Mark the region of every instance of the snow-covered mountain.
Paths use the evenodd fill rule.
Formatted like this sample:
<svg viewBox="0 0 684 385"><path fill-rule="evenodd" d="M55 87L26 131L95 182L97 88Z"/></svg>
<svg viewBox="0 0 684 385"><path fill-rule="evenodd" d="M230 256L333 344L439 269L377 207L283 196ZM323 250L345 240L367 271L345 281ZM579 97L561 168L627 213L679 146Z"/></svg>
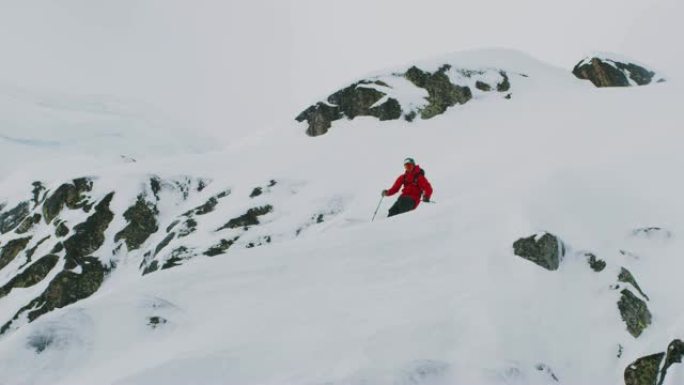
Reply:
<svg viewBox="0 0 684 385"><path fill-rule="evenodd" d="M583 59L572 71L552 67L517 51L487 50L458 53L368 75L305 107L295 120L263 131L220 152L165 154L144 149L158 141L177 144L186 138L147 136L137 142L145 156L134 162L116 156L103 160L100 141L56 154L76 153L83 161L62 167L48 162L24 170L13 162L13 174L0 182L0 384L584 384L678 384L684 379L681 361L684 312L679 291L684 227L683 183L677 177L683 164L680 97L681 87L647 68L605 55ZM385 218L392 199L379 196L401 172L404 157L412 155L425 170L435 190L434 202L402 216ZM5 142L70 141L46 124L35 124L31 138L18 129ZM66 113L62 107L40 121L49 123ZM643 87L596 88L600 85L647 85ZM89 121L93 133L108 126ZM378 203L379 217L370 222Z"/></svg>

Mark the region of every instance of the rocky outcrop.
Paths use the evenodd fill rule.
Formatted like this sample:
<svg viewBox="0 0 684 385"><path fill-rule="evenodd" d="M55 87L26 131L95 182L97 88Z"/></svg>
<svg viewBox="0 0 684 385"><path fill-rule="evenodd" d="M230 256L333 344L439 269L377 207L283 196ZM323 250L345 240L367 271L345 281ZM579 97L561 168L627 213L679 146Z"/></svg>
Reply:
<svg viewBox="0 0 684 385"><path fill-rule="evenodd" d="M44 279L52 269L56 266L59 261L59 257L56 255L47 255L37 260L22 272L11 279L7 284L0 288L0 299L10 293L13 288L25 288L30 287L38 283Z"/></svg>
<svg viewBox="0 0 684 385"><path fill-rule="evenodd" d="M155 233L158 229L157 217L158 212L154 204L146 201L143 195L139 195L135 204L127 209L123 217L128 221L128 225L122 230L115 235L115 241L124 240L129 251L136 250L148 239L151 234Z"/></svg>
<svg viewBox="0 0 684 385"><path fill-rule="evenodd" d="M320 102L308 108L297 116L296 120L300 122L306 121L309 125L306 133L310 136L317 136L325 134L331 126L331 122L344 118L351 119L360 116L373 116L382 121L400 119L402 112L401 107L397 99L389 98L381 104L375 105L387 95L374 88L366 87L366 85L373 84L382 86L386 85L377 81L362 80L329 96L326 102Z"/></svg>
<svg viewBox="0 0 684 385"><path fill-rule="evenodd" d="M28 244L32 237L26 237L24 238L13 239L3 246L0 252L0 271L11 262L13 261L18 254L26 248Z"/></svg>
<svg viewBox="0 0 684 385"><path fill-rule="evenodd" d="M265 215L273 211L273 206L269 205L264 206L251 208L244 214L238 217L234 218L230 220L224 225L215 231L220 231L225 229L246 228L259 224L259 217Z"/></svg>
<svg viewBox="0 0 684 385"><path fill-rule="evenodd" d="M602 260L597 258L594 254L590 253L586 253L585 256L587 257L587 261L591 269L595 271L596 272L600 272L604 270L606 266L606 262Z"/></svg>
<svg viewBox="0 0 684 385"><path fill-rule="evenodd" d="M429 104L420 110L420 115L422 119L429 119L445 112L447 108L451 107L457 104L464 104L473 97L471 91L468 87L463 87L453 84L445 72L452 68L450 65L444 65L437 71L431 74L416 67L412 67L404 74L405 78L418 87L426 90L428 94L427 100Z"/></svg>
<svg viewBox="0 0 684 385"><path fill-rule="evenodd" d="M33 228L33 226L39 223L41 219L41 214L36 213L32 216L26 217L22 222L14 231L18 234L22 234L26 233Z"/></svg>
<svg viewBox="0 0 684 385"><path fill-rule="evenodd" d="M526 238L522 238L516 241L513 245L515 255L528 260L548 270L557 270L562 260L565 253L565 247L562 241L557 237L549 233L541 233Z"/></svg>
<svg viewBox="0 0 684 385"><path fill-rule="evenodd" d="M54 309L63 307L90 296L95 293L102 283L107 270L99 259L90 255L98 250L104 242L105 238L104 233L115 215L108 209L114 195L113 191L103 198L95 207L94 213L83 222L74 227L74 234L62 243L66 254L64 258L65 262L64 270L57 274L42 294L20 309L13 318L0 328L1 335L11 328L12 324L26 313L27 320L32 321ZM29 271L19 283L34 285L52 269L49 265L53 263L53 257L43 257L48 259Z"/></svg>
<svg viewBox="0 0 684 385"><path fill-rule="evenodd" d="M622 319L626 324L628 332L635 338L639 337L643 332L651 323L652 316L647 305L648 297L643 291L630 271L622 267L618 276L618 282L628 285L639 294L641 298L635 294L628 288L621 289L621 296L617 304ZM617 284L614 288L620 288L621 284Z"/></svg>
<svg viewBox="0 0 684 385"><path fill-rule="evenodd" d="M673 364L681 362L684 355L684 342L678 339L671 341L665 353L658 353L642 357L630 364L624 371L624 377L625 385L663 385L668 372Z"/></svg>
<svg viewBox="0 0 684 385"><path fill-rule="evenodd" d="M299 122L307 122L306 134L310 136L324 135L332 126L333 122L344 119L351 120L360 116L376 117L379 121L403 119L411 123L418 115L423 119L430 119L442 114L451 107L468 102L472 99L474 88L480 92L489 92L495 89L499 92L509 91L511 87L508 73L499 69L474 69L456 68L452 64L445 63L436 70L427 70L414 65L404 71L362 80L357 82L330 95L326 99L308 107L294 119ZM425 95L422 101L416 100L416 95Z"/></svg>
<svg viewBox="0 0 684 385"><path fill-rule="evenodd" d="M212 257L218 255L225 253L235 242L240 237L236 237L230 240L221 239L219 243L209 248L208 250L204 252L204 255Z"/></svg>
<svg viewBox="0 0 684 385"><path fill-rule="evenodd" d="M29 215L30 211L29 206L29 202L25 201L20 203L11 209L6 211L0 211L0 234L4 234L14 229Z"/></svg>
<svg viewBox="0 0 684 385"><path fill-rule="evenodd" d="M636 281L636 280L630 271L623 267L622 267L620 272L618 276L618 281L620 282L627 283L631 285L647 300L649 300L649 298L642 290Z"/></svg>
<svg viewBox="0 0 684 385"><path fill-rule="evenodd" d="M90 210L91 205L87 199L86 193L92 191L93 181L87 178L74 179L71 183L63 184L53 193L46 199L43 205L43 217L48 224L60 213L64 206L66 206L71 209L82 209L87 212Z"/></svg>
<svg viewBox="0 0 684 385"><path fill-rule="evenodd" d="M622 60L618 60L604 57L588 57L579 62L573 69L573 73L577 78L590 81L597 87L625 87L635 85L640 86L650 84L656 76L655 72L647 69L642 66ZM658 78L658 83L665 80L661 78Z"/></svg>

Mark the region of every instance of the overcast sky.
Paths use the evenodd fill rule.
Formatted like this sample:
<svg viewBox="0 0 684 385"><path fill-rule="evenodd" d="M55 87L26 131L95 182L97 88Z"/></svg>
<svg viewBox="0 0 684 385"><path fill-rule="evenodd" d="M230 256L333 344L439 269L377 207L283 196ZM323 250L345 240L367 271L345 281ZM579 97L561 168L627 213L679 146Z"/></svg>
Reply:
<svg viewBox="0 0 684 385"><path fill-rule="evenodd" d="M109 94L151 102L195 131L240 134L289 118L313 100L364 74L423 58L464 49L498 47L520 49L546 62L569 69L587 53L594 51L617 52L671 72L684 62L680 40L684 29L677 24L684 7L675 0L585 0L563 1L535 0L418 0L242 0L0 0L0 82L26 87L40 87L75 93Z"/></svg>

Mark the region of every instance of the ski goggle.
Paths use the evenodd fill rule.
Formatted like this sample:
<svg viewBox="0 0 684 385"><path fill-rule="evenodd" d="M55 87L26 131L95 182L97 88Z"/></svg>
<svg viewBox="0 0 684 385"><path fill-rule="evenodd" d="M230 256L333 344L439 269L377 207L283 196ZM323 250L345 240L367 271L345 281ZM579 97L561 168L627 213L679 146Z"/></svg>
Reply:
<svg viewBox="0 0 684 385"><path fill-rule="evenodd" d="M405 158L404 161L404 165L408 164L412 164L415 165L415 162L413 158Z"/></svg>

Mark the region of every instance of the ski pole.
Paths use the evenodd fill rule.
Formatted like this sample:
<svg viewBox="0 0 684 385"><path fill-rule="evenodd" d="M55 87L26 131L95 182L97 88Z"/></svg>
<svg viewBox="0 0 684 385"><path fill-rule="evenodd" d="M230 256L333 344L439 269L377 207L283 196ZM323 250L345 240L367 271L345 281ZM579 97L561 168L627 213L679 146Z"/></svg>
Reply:
<svg viewBox="0 0 684 385"><path fill-rule="evenodd" d="M371 222L373 222L379 209L383 199L384 199L384 196L381 196L381 198L376 209L372 218Z"/></svg>

